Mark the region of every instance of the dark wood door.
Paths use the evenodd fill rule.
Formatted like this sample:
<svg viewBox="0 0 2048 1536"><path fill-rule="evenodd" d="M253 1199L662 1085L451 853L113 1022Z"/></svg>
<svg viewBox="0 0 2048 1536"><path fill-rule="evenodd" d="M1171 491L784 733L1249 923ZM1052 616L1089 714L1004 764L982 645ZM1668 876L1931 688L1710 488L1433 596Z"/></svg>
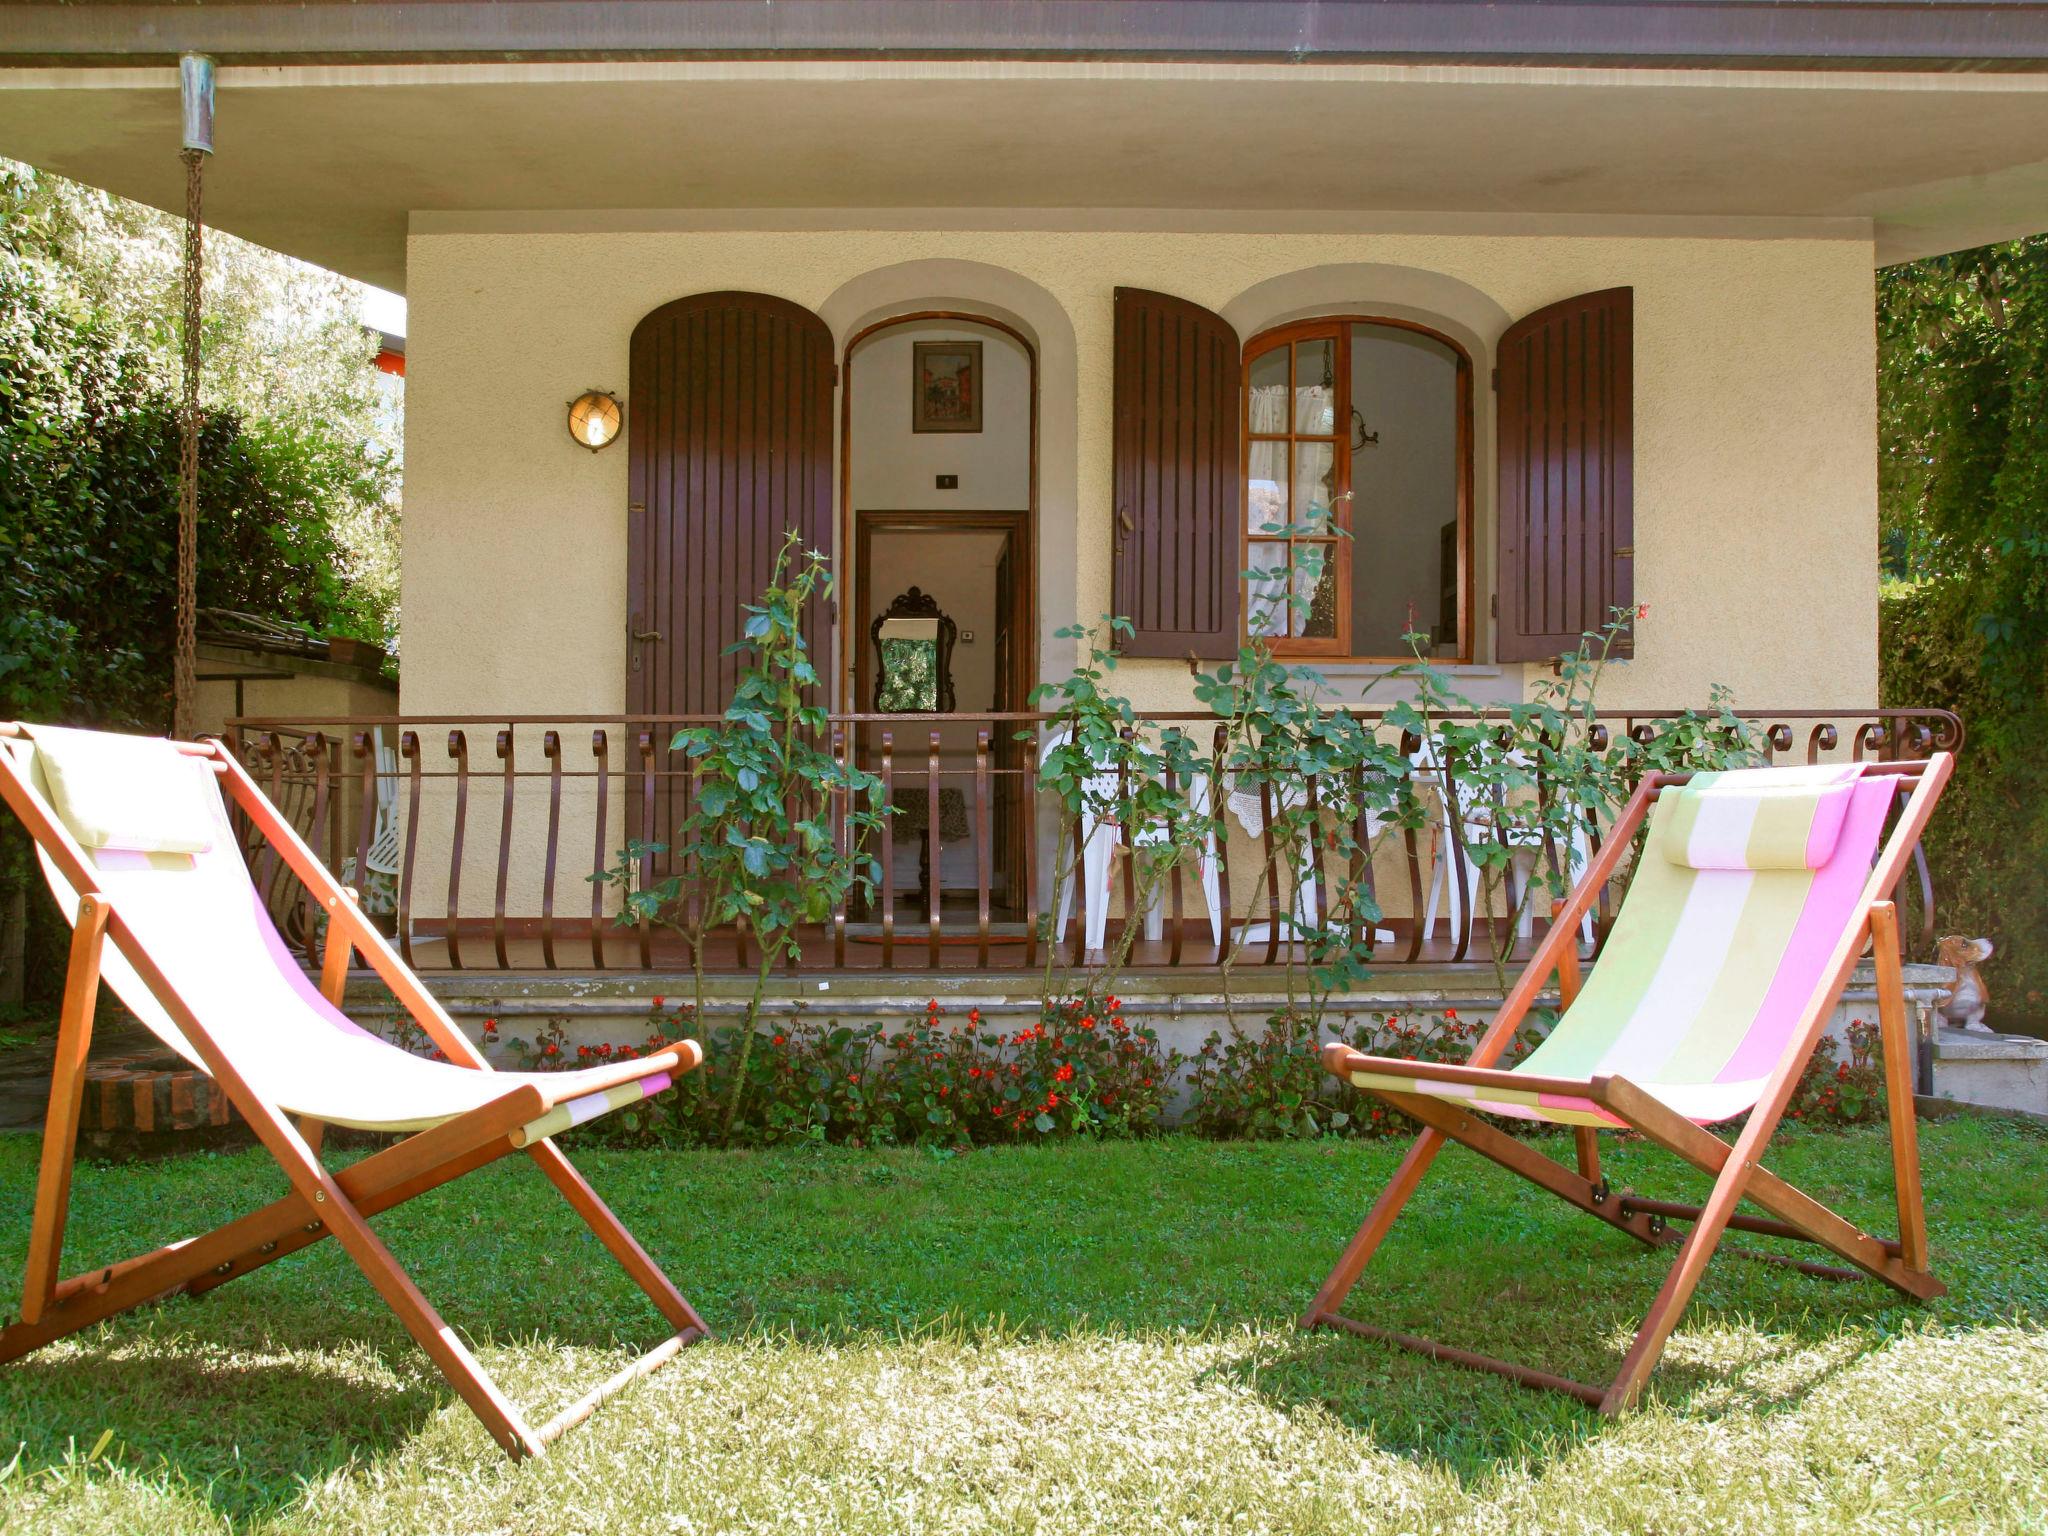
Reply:
<svg viewBox="0 0 2048 1536"><path fill-rule="evenodd" d="M1614 614L1633 607L1632 394L1632 289L1616 288L1578 296L1545 307L1517 321L1503 336L1497 351L1498 515L1498 629L1496 656L1501 661L1548 660L1578 647L1582 634L1600 631ZM1628 653L1633 636L1622 635L1614 653Z"/></svg>
<svg viewBox="0 0 2048 1536"><path fill-rule="evenodd" d="M1120 649L1134 657L1213 659L1234 657L1239 644L1240 434L1240 341L1224 318L1192 302L1144 289L1115 290L1113 442L1113 599L1116 615L1129 620L1134 631L1121 639Z"/></svg>
<svg viewBox="0 0 2048 1536"><path fill-rule="evenodd" d="M741 635L745 608L767 583L785 534L793 528L813 548L832 555L831 406L835 372L831 333L815 314L786 300L755 293L719 292L679 299L645 316L630 339L627 709L636 714L720 714L728 703L742 658L722 653ZM821 603L805 627L815 667L827 676L830 616Z"/></svg>

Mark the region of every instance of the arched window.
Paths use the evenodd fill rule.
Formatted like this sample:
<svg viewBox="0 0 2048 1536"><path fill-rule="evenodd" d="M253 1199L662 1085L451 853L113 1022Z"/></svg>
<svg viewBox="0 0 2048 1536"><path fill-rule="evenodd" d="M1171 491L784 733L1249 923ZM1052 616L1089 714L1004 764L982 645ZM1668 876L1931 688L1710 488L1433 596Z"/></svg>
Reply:
<svg viewBox="0 0 2048 1536"><path fill-rule="evenodd" d="M1405 321L1336 316L1290 325L1258 336L1245 349L1245 631L1270 638L1277 655L1403 661L1412 655L1403 635L1421 633L1425 654L1456 661L1470 658L1471 363L1464 351L1442 335Z"/></svg>

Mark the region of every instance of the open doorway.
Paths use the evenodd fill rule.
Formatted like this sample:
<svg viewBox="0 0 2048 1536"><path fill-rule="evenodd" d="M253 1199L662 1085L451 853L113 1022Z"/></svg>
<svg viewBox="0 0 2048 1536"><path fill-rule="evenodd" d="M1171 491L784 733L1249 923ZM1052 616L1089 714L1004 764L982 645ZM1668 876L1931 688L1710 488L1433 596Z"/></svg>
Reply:
<svg viewBox="0 0 2048 1536"><path fill-rule="evenodd" d="M888 732L898 813L891 821L891 884L900 916L922 915L937 905L979 904L982 881L981 825L987 821L991 919L1021 918L1028 865L1025 831L1031 754L1002 716L1027 709L1036 669L1034 571L1036 384L1034 355L1020 336L998 323L950 313L903 316L857 335L849 345L844 408L844 486L853 560L841 629L842 695L859 712L933 717L864 725L854 735L863 766L877 769ZM937 836L931 824L931 733L939 735ZM979 740L988 739L987 773L980 774Z"/></svg>

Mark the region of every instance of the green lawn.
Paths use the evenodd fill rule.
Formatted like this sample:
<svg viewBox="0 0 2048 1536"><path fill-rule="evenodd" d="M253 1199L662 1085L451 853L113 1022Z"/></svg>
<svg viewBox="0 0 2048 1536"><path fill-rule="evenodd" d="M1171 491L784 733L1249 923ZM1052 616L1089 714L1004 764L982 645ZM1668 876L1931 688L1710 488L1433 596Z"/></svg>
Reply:
<svg viewBox="0 0 2048 1536"><path fill-rule="evenodd" d="M1393 1145L1212 1145L1183 1140L974 1153L585 1154L586 1170L719 1331L529 1465L506 1463L330 1242L196 1301L172 1301L0 1369L2 1529L179 1532L928 1531L2043 1530L2048 1517L2048 1139L2007 1123L1957 1118L1924 1128L1936 1260L1951 1295L1916 1309L1874 1283L1838 1284L1727 1256L1714 1263L1640 1414L1604 1424L1575 1404L1336 1334L1297 1335L1290 1324L1399 1153ZM1350 1304L1352 1313L1597 1380L1609 1374L1663 1267L1625 1238L1452 1148ZM510 1160L379 1220L380 1230L536 1420L662 1330L530 1166ZM256 1153L80 1170L68 1267L111 1259L232 1214L282 1187ZM1887 1143L1862 1131L1792 1138L1775 1165L1822 1198L1889 1231ZM17 1273L25 1246L35 1144L0 1140L0 1272ZM1639 1144L1611 1151L1610 1176L1651 1193L1700 1189Z"/></svg>

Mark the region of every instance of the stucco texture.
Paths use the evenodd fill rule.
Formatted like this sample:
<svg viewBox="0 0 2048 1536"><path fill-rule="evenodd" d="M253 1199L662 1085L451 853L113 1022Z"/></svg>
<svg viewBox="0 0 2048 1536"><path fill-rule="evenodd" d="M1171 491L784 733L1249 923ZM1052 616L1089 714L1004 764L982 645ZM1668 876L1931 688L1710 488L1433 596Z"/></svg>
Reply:
<svg viewBox="0 0 2048 1536"><path fill-rule="evenodd" d="M1876 697L1875 369L1871 249L1865 241L1440 235L837 230L712 232L416 234L410 239L403 695L408 712L609 712L623 707L627 456L616 448L594 457L568 439L563 404L586 387L624 388L632 326L655 305L687 293L733 287L773 293L833 316L833 298L864 275L923 259L944 264L954 287L970 286L976 264L1012 280L1000 290L920 294L922 301L984 302L1000 313L1020 278L1071 328L1071 341L1039 332L1043 394L1073 401L1041 422L1041 670L1062 670L1051 628L1109 606L1112 291L1118 284L1162 289L1218 309L1283 275L1366 262L1441 277L1488 300L1455 320L1489 348L1505 318L1572 294L1619 284L1635 288L1636 596L1649 605L1633 663L1613 670L1605 694L1616 706L1702 703L1716 681L1750 705L1849 705ZM1132 663L1121 675L1141 703L1164 708L1188 703L1185 667ZM1477 466L1481 546L1491 544L1491 452ZM1246 332L1283 314L1247 317L1231 310ZM1368 312L1383 295L1362 291L1350 306ZM1490 441L1490 400L1481 399L1481 441ZM1475 358L1482 397L1490 357Z"/></svg>
<svg viewBox="0 0 2048 1536"><path fill-rule="evenodd" d="M501 233L415 231L410 238L403 707L409 715L610 714L624 704L627 456L619 447L594 456L568 438L564 404L587 387L625 389L630 331L648 310L684 294L732 288L772 293L819 311L839 340L887 315L923 309L974 310L1016 325L1033 341L1040 368L1039 673L1061 675L1075 651L1052 631L1109 607L1113 289L1122 284L1174 293L1223 312L1245 334L1310 313L1379 313L1429 319L1474 354L1478 658L1459 683L1477 699L1516 697L1535 674L1487 667L1493 492L1491 348L1511 319L1570 295L1623 284L1635 289L1635 595L1648 606L1634 660L1608 669L1601 702L1618 708L1702 706L1717 682L1748 707L1868 707L1877 688L1876 410L1872 248L1867 238L1716 239L1684 235L833 229L812 230L546 229L547 216L507 215ZM1118 671L1119 684L1142 709L1192 706L1186 665L1138 661ZM490 910L492 837L478 837L466 864L462 910ZM564 848L592 847L587 779L563 798ZM513 837L524 844L544 835L539 797L523 795ZM1336 669L1336 697L1355 700L1372 681L1370 669ZM512 874L511 911L538 910L531 872ZM423 890L441 889L432 834L423 839ZM482 774L497 769L486 728L469 745ZM563 875L563 909L583 903L581 870ZM562 732L584 768L588 727ZM1398 892L1406 876L1389 865L1382 886ZM425 816L444 817L430 786ZM615 770L629 745L614 733Z"/></svg>

